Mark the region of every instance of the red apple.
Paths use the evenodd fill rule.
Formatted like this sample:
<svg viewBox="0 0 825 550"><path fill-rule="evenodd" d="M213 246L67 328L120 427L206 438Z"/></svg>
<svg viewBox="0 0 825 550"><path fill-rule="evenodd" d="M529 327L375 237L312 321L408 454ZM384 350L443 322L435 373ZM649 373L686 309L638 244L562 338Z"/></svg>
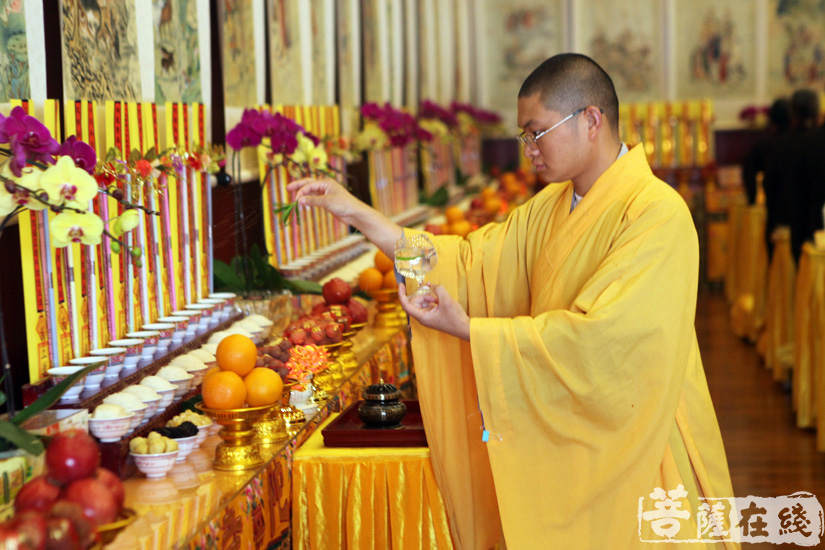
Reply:
<svg viewBox="0 0 825 550"><path fill-rule="evenodd" d="M29 509L37 510L43 513L47 513L58 498L60 493L60 487L49 480L47 476L43 475L34 478L22 486L15 498L15 510L18 512Z"/></svg>
<svg viewBox="0 0 825 550"><path fill-rule="evenodd" d="M47 531L46 550L73 550L85 547L80 545L80 537L71 520L65 517L49 517L47 520Z"/></svg>
<svg viewBox="0 0 825 550"><path fill-rule="evenodd" d="M312 308L311 312L313 315L317 315L324 312L329 310L330 306L330 305L324 302L322 302L317 304Z"/></svg>
<svg viewBox="0 0 825 550"><path fill-rule="evenodd" d="M118 513L118 506L115 497L105 485L96 479L89 478L76 481L64 488L62 497L71 502L75 502L83 508L83 513L94 527L114 521Z"/></svg>
<svg viewBox="0 0 825 550"><path fill-rule="evenodd" d="M65 500L60 500L55 503L48 516L56 518L65 518L71 521L79 538L81 543L80 547L85 548L89 546L95 536L95 532L91 524L84 514L83 509L79 504Z"/></svg>
<svg viewBox="0 0 825 550"><path fill-rule="evenodd" d="M339 278L334 278L323 285L322 292L325 300L329 305L338 304L345 304L350 298L352 294L352 289L346 282Z"/></svg>
<svg viewBox="0 0 825 550"><path fill-rule="evenodd" d="M27 510L13 516L10 520L0 525L0 548L24 550L45 550L47 531L46 517L41 513L34 510Z"/></svg>
<svg viewBox="0 0 825 550"><path fill-rule="evenodd" d="M84 478L90 477L99 466L100 458L99 448L93 438L83 430L75 429L59 434L53 438L46 451L46 463L50 476L60 483L65 484Z"/></svg>
<svg viewBox="0 0 825 550"><path fill-rule="evenodd" d="M96 479L105 485L110 491L115 498L118 506L118 513L122 510L125 498L125 493L123 485L120 479L113 473L107 469L103 468L98 468L96 471Z"/></svg>

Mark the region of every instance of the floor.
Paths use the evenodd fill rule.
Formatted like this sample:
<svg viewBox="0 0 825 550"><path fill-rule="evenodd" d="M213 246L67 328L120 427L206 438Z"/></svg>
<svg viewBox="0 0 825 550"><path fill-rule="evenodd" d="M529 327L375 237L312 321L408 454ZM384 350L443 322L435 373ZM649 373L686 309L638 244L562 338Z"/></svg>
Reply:
<svg viewBox="0 0 825 550"><path fill-rule="evenodd" d="M772 379L771 375L764 367L754 346L734 336L729 327L728 307L722 293L701 293L697 309L696 329L711 393L725 444L735 496L740 497L751 495L764 497L787 495L801 490L815 494L821 503L825 502L825 453L816 452L815 430L797 428L791 408L790 393Z"/></svg>

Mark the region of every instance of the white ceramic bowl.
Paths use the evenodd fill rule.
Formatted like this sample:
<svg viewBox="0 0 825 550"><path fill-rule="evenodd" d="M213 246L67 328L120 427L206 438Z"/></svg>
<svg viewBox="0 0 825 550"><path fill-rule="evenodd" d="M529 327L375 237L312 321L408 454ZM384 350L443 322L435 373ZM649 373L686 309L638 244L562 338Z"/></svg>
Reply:
<svg viewBox="0 0 825 550"><path fill-rule="evenodd" d="M109 418L101 419L89 418L89 428L92 434L102 442L116 442L129 432L135 413L130 413L126 416L115 418Z"/></svg>
<svg viewBox="0 0 825 550"><path fill-rule="evenodd" d="M108 346L115 347L122 347L127 349L126 355L124 363L124 368L130 369L136 367L141 358L144 344L144 340L135 338L129 338L110 341Z"/></svg>
<svg viewBox="0 0 825 550"><path fill-rule="evenodd" d="M168 324L174 324L175 328L172 337L170 347L177 347L182 343L188 328L189 322L189 316L166 316L158 319L158 323Z"/></svg>
<svg viewBox="0 0 825 550"><path fill-rule="evenodd" d="M105 378L119 378L119 375L123 368L125 361L127 350L125 347L110 347L92 350L88 353L92 356L107 358L108 363L104 375Z"/></svg>
<svg viewBox="0 0 825 550"><path fill-rule="evenodd" d="M144 345L142 351L141 357L144 362L150 363L154 360L154 356L159 347L160 332L158 331L143 330L127 333L126 338L143 339L144 341Z"/></svg>
<svg viewBox="0 0 825 550"><path fill-rule="evenodd" d="M142 408L131 411L129 411L135 413L129 429L130 433L139 427L144 417L148 407L144 404Z"/></svg>
<svg viewBox="0 0 825 550"><path fill-rule="evenodd" d="M214 309L212 317L212 325L218 324L224 320L225 316L224 310L226 306L227 302L225 299L217 298L207 298L198 301L198 304L207 304L212 305Z"/></svg>
<svg viewBox="0 0 825 550"><path fill-rule="evenodd" d="M159 332L159 337L155 357L159 358L167 353L172 341L173 336L175 332L175 324L170 322L171 323L155 323L147 324L142 327L144 331L155 331Z"/></svg>
<svg viewBox="0 0 825 550"><path fill-rule="evenodd" d="M179 447L179 453L176 461L180 463L181 462L185 461L186 457L195 449L197 438L198 440L198 435L187 437L174 439L177 443Z"/></svg>
<svg viewBox="0 0 825 550"><path fill-rule="evenodd" d="M235 293L227 292L220 293L215 293L209 294L208 299L221 299L226 301L222 313L222 319L225 320L229 319L235 312L235 301L237 296Z"/></svg>
<svg viewBox="0 0 825 550"><path fill-rule="evenodd" d="M48 369L47 373L51 376L55 385L61 382L67 377L83 369L83 367L77 366L64 366L62 367L56 367ZM85 380L85 376L75 381L73 385L60 397L60 402L72 402L77 401L84 388Z"/></svg>
<svg viewBox="0 0 825 550"><path fill-rule="evenodd" d="M209 434L210 430L208 429L213 425L211 424L202 426L198 426L198 433L195 445L195 448L199 448L203 442Z"/></svg>
<svg viewBox="0 0 825 550"><path fill-rule="evenodd" d="M172 311L172 315L178 317L187 317L189 321L184 339L184 342L190 341L198 334L200 327L201 312L198 310L190 310L187 309L183 310Z"/></svg>
<svg viewBox="0 0 825 550"><path fill-rule="evenodd" d="M195 388L201 384L206 374L210 367L206 365L203 366L205 367L193 370L186 371L193 376L192 380L190 382L189 389Z"/></svg>
<svg viewBox="0 0 825 550"><path fill-rule="evenodd" d="M206 331L214 324L212 320L215 307L215 304L190 303L185 306L187 310L196 311L200 312L199 333L202 333Z"/></svg>
<svg viewBox="0 0 825 550"><path fill-rule="evenodd" d="M188 378L180 380L169 380L170 383L177 386L174 394L174 398L177 399L181 398L184 395L190 390L192 381L195 377L190 373Z"/></svg>
<svg viewBox="0 0 825 550"><path fill-rule="evenodd" d="M158 454L138 454L130 453L133 458L138 469L150 479L163 479L171 469L175 466L179 451L176 450L171 452Z"/></svg>
<svg viewBox="0 0 825 550"><path fill-rule="evenodd" d="M90 356L86 357L76 358L69 361L70 366L78 366L84 368L95 364L99 366L87 374L85 381L85 388L94 392L99 390L104 377L108 362L108 358L103 357Z"/></svg>
<svg viewBox="0 0 825 550"><path fill-rule="evenodd" d="M141 425L144 425L150 421L157 413L160 404L162 400L162 396L148 401L143 401L147 407Z"/></svg>
<svg viewBox="0 0 825 550"><path fill-rule="evenodd" d="M177 388L171 388L173 389L161 390L154 390L161 395L161 399L159 403L157 408L156 415L161 413L174 401Z"/></svg>

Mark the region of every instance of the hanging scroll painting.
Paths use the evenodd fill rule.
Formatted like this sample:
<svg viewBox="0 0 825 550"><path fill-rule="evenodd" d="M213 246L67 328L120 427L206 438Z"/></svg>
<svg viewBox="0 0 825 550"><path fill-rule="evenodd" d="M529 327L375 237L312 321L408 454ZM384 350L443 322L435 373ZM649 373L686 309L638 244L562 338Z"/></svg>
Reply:
<svg viewBox="0 0 825 550"><path fill-rule="evenodd" d="M663 97L663 53L664 49L662 29L663 7L661 0L629 0L622 2L607 0L587 0L580 3L577 20L577 38L579 49L600 64L613 79L620 103L659 100Z"/></svg>
<svg viewBox="0 0 825 550"><path fill-rule="evenodd" d="M223 5L223 59L225 106L230 107L247 107L257 104L257 93L255 59L255 46L253 20L252 0L224 0Z"/></svg>
<svg viewBox="0 0 825 550"><path fill-rule="evenodd" d="M154 48L155 102L161 104L168 102L198 103L202 101L200 58L198 30L198 13L197 0L153 0Z"/></svg>
<svg viewBox="0 0 825 550"><path fill-rule="evenodd" d="M808 88L820 91L825 83L825 2L818 0L771 0L769 7L768 73L769 93L773 96L788 94L799 88Z"/></svg>
<svg viewBox="0 0 825 550"><path fill-rule="evenodd" d="M268 0L270 66L272 99L274 105L297 105L306 103L308 99L304 97L303 80L303 68L301 56L299 11L298 0Z"/></svg>
<svg viewBox="0 0 825 550"><path fill-rule="evenodd" d="M0 5L0 103L6 103L12 98L22 99L30 97L29 70L29 65L25 16L23 3L19 1L5 0Z"/></svg>
<svg viewBox="0 0 825 550"><path fill-rule="evenodd" d="M141 87L134 0L109 0L105 3L76 0L62 0L61 15L64 95L66 99L107 100L137 100L141 95Z"/></svg>

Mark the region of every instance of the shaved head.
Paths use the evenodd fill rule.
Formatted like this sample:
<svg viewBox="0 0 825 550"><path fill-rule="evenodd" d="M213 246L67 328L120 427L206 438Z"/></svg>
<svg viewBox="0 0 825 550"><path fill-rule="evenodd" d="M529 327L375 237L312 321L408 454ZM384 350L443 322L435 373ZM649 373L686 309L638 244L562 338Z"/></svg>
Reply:
<svg viewBox="0 0 825 550"><path fill-rule="evenodd" d="M538 94L547 109L565 116L577 110L592 105L602 109L608 121L608 126L614 135L618 137L618 99L612 79L598 64L589 57L579 54L566 53L554 56L546 60L527 77L519 91L519 98L526 97Z"/></svg>

